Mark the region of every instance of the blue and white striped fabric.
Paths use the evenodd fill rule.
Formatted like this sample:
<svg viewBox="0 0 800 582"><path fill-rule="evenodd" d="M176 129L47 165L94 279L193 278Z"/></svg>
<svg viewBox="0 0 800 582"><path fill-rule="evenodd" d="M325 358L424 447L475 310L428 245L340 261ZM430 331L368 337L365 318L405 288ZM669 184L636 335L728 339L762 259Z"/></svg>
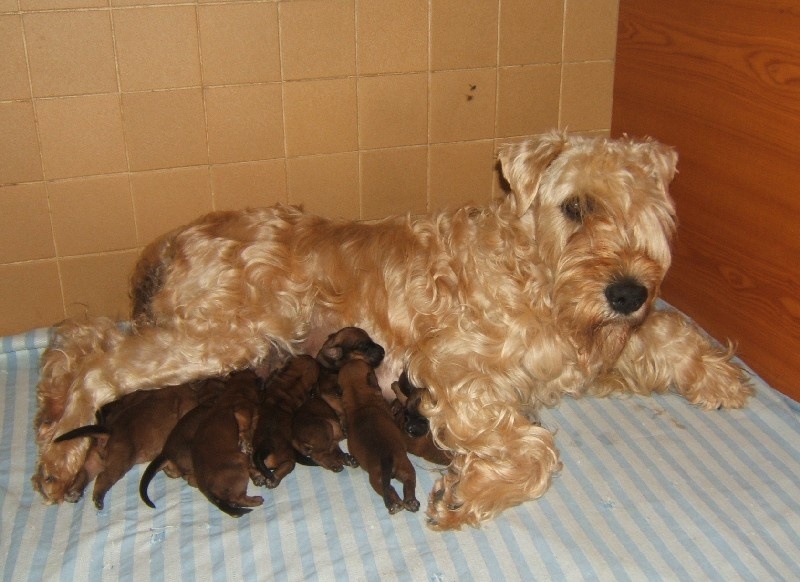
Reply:
<svg viewBox="0 0 800 582"><path fill-rule="evenodd" d="M389 515L359 468L337 474L300 466L274 491L262 490L266 504L239 520L226 517L184 482L156 476L150 490L158 508L152 511L140 502L136 491L142 467L136 467L106 495L106 509L99 512L88 501L45 507L29 485L37 457L32 431L39 358L47 342L47 329L0 339L0 554L3 580L304 580L430 580L434 581L503 580L800 580L800 406L757 380L758 395L744 411L705 412L695 409L677 396L569 400L543 414L543 423L555 431L565 467L543 499L509 510L480 529L435 534L424 526L424 512ZM434 467L419 461L418 497L424 500L436 476Z"/></svg>

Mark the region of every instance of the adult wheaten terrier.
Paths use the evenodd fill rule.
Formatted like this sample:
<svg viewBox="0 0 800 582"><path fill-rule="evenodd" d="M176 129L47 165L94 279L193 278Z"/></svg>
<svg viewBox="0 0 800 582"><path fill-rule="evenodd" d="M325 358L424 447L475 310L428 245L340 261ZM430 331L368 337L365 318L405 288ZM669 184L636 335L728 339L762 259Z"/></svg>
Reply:
<svg viewBox="0 0 800 582"><path fill-rule="evenodd" d="M95 409L122 394L224 373L253 364L279 351L314 353L328 334L344 326L360 326L387 349L380 383L386 389L404 368L413 384L429 389L422 406L437 444L454 458L432 492L427 510L431 527L444 529L478 524L508 507L543 495L560 464L552 433L529 420L536 407L556 405L561 397L675 391L702 408L741 407L752 391L742 370L731 362L731 350L716 347L678 313L653 310L653 305L670 262L670 241L675 229L674 207L668 193L678 156L654 140L588 138L552 133L502 148L499 158L512 194L485 207L470 206L419 217L398 217L367 223L325 219L288 207L213 213L164 236L146 248L133 276L134 326L123 332L106 320L64 323L44 357L36 422L41 459L33 483L49 502L61 502L63 489L81 468L88 442L52 443L54 436L93 421Z"/></svg>

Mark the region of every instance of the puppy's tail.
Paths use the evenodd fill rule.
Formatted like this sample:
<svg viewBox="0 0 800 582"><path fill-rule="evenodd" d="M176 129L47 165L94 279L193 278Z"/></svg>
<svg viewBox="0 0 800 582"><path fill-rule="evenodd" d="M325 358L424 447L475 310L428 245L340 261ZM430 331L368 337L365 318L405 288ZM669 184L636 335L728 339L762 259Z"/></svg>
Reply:
<svg viewBox="0 0 800 582"><path fill-rule="evenodd" d="M152 460L145 469L140 481L139 490L140 497L145 504L151 508L156 508L155 504L150 499L147 492L149 484L152 479L163 467L167 463L167 458L162 452Z"/></svg>
<svg viewBox="0 0 800 582"><path fill-rule="evenodd" d="M216 506L225 513L233 517L237 518L250 513L253 509L240 506L218 498L214 496L208 495L208 499Z"/></svg>
<svg viewBox="0 0 800 582"><path fill-rule="evenodd" d="M267 467L264 461L270 452L269 449L263 448L259 448L254 451L252 457L253 464L264 477L269 481L274 483L276 479L274 472Z"/></svg>
<svg viewBox="0 0 800 582"><path fill-rule="evenodd" d="M55 438L53 442L57 443L81 437L94 437L109 434L109 430L105 427L100 425L89 425L80 427L67 432Z"/></svg>
<svg viewBox="0 0 800 582"><path fill-rule="evenodd" d="M295 454L295 458L296 462L302 465L307 466L318 466L320 465L309 456L304 455L296 451Z"/></svg>

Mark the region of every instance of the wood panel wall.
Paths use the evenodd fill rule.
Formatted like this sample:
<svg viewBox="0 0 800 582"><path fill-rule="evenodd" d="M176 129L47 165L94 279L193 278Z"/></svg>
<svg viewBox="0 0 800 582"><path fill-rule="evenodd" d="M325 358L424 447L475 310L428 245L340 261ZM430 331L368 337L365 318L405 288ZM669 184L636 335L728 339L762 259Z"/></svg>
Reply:
<svg viewBox="0 0 800 582"><path fill-rule="evenodd" d="M616 61L612 134L651 135L678 148L678 174L671 188L678 208L679 226L673 266L664 284L664 298L690 315L716 338L733 338L743 359L773 386L800 401L800 4L795 0L621 0Z"/></svg>

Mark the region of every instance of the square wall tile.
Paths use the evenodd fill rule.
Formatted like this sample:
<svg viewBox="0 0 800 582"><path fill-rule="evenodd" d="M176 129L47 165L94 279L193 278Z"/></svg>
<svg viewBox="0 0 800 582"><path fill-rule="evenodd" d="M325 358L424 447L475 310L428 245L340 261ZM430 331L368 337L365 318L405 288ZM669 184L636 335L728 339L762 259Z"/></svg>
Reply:
<svg viewBox="0 0 800 582"><path fill-rule="evenodd" d="M198 14L202 59L203 81L205 85L238 84L277 81L281 80L280 52L277 3L260 3L256 4L226 4L202 6L198 7Z"/></svg>
<svg viewBox="0 0 800 582"><path fill-rule="evenodd" d="M303 0L279 3L279 17L284 80L293 80L354 75L356 71L355 62L355 15L354 0Z"/></svg>
<svg viewBox="0 0 800 582"><path fill-rule="evenodd" d="M551 0L502 0L500 8L500 66L545 63L561 62L564 12L564 2L555 2Z"/></svg>
<svg viewBox="0 0 800 582"><path fill-rule="evenodd" d="M28 11L62 9L81 8L95 8L108 6L108 0L19 0L20 10Z"/></svg>
<svg viewBox="0 0 800 582"><path fill-rule="evenodd" d="M111 7L128 7L135 6L158 5L176 4L175 0L110 0Z"/></svg>
<svg viewBox="0 0 800 582"><path fill-rule="evenodd" d="M506 68L500 70L499 79L497 137L506 137L535 134L558 127L559 119L559 99L561 83L561 64Z"/></svg>
<svg viewBox="0 0 800 582"><path fill-rule="evenodd" d="M69 11L65 12L30 13L23 15L33 92L33 96L53 96L111 92L117 90L117 84L110 16L107 11Z"/></svg>
<svg viewBox="0 0 800 582"><path fill-rule="evenodd" d="M0 187L0 263L9 263L56 257L46 191L44 182Z"/></svg>
<svg viewBox="0 0 800 582"><path fill-rule="evenodd" d="M129 278L138 257L138 251L129 251L63 259L59 261L64 292L64 300L67 316L72 317L88 314L95 316L106 316L118 321L130 319Z"/></svg>
<svg viewBox="0 0 800 582"><path fill-rule="evenodd" d="M53 179L121 172L127 170L119 95L107 94L36 100L36 106L45 174L48 179Z"/></svg>
<svg viewBox="0 0 800 582"><path fill-rule="evenodd" d="M139 8L113 11L114 29L121 87L123 91L130 91L199 86L201 78L197 25L194 5Z"/></svg>
<svg viewBox="0 0 800 582"><path fill-rule="evenodd" d="M430 101L430 139L432 143L486 139L494 137L495 124L496 76L496 69L479 69L458 71L436 72L431 75Z"/></svg>
<svg viewBox="0 0 800 582"><path fill-rule="evenodd" d="M287 203L286 163L284 159L271 160L211 166L211 175L214 206L214 210L233 210L247 208L270 206L280 202Z"/></svg>
<svg viewBox="0 0 800 582"><path fill-rule="evenodd" d="M0 288L0 304L11 307L0 310L0 335L9 335L27 331L35 328L51 326L65 317L57 264L55 260L9 265L0 265L0 278L4 283Z"/></svg>
<svg viewBox="0 0 800 582"><path fill-rule="evenodd" d="M22 18L18 15L1 15L0 20L0 54L4 55L0 60L0 100L27 99L31 98L31 93L23 36Z"/></svg>
<svg viewBox="0 0 800 582"><path fill-rule="evenodd" d="M122 94L125 130L131 169L132 171L208 164L208 155L206 141L206 127L202 92L200 88L154 92Z"/></svg>
<svg viewBox="0 0 800 582"><path fill-rule="evenodd" d="M427 143L428 76L425 72L419 74L361 77L358 81L358 115L360 147L365 149L422 144Z"/></svg>
<svg viewBox="0 0 800 582"><path fill-rule="evenodd" d="M247 161L284 157L283 115L280 84L233 86L206 88L205 93L208 130L209 156L212 163Z"/></svg>
<svg viewBox="0 0 800 582"><path fill-rule="evenodd" d="M619 4L619 0L570 0L566 5L566 12L564 38L564 62L594 60L611 60L615 58Z"/></svg>
<svg viewBox="0 0 800 582"><path fill-rule="evenodd" d="M398 73L426 71L428 67L428 0L359 0L357 4L358 50L358 74Z"/></svg>
<svg viewBox="0 0 800 582"><path fill-rule="evenodd" d="M75 179L50 183L48 188L54 235L60 257L136 248L137 242L133 206L128 175L115 175Z"/></svg>
<svg viewBox="0 0 800 582"><path fill-rule="evenodd" d="M212 203L209 171L207 167L198 167L138 173L131 174L131 183L137 224L139 245L146 245L157 237L172 229L187 223L211 211Z"/></svg>
<svg viewBox="0 0 800 582"><path fill-rule="evenodd" d="M431 70L440 70L497 66L498 2L482 0L432 0L431 37Z"/></svg>
<svg viewBox="0 0 800 582"><path fill-rule="evenodd" d="M287 150L287 155L292 156L343 152L356 150L358 145L356 83L355 78L292 82L284 84L284 113Z"/></svg>
<svg viewBox="0 0 800 582"><path fill-rule="evenodd" d="M4 13L17 12L19 11L18 2L17 0L0 0L0 13Z"/></svg>
<svg viewBox="0 0 800 582"><path fill-rule="evenodd" d="M428 148L423 146L395 149L361 152L361 219L375 219L404 213L420 214L425 213L427 208L427 198Z"/></svg>
<svg viewBox="0 0 800 582"><path fill-rule="evenodd" d="M610 128L613 99L614 63L610 61L564 64L562 101L561 126L571 131L584 131L606 129Z"/></svg>
<svg viewBox="0 0 800 582"><path fill-rule="evenodd" d="M288 198L290 204L302 205L307 211L329 217L338 217L350 219L358 219L360 215L359 202L359 181L358 152L288 159L287 163L288 183L289 187Z"/></svg>
<svg viewBox="0 0 800 582"><path fill-rule="evenodd" d="M430 153L430 210L446 208L457 208L467 203L482 205L486 204L492 199L492 184L495 161L493 140L432 145Z"/></svg>
<svg viewBox="0 0 800 582"><path fill-rule="evenodd" d="M42 180L42 167L34 115L33 104L29 101L0 103L0 125L3 129L0 133L0 184L4 184Z"/></svg>

